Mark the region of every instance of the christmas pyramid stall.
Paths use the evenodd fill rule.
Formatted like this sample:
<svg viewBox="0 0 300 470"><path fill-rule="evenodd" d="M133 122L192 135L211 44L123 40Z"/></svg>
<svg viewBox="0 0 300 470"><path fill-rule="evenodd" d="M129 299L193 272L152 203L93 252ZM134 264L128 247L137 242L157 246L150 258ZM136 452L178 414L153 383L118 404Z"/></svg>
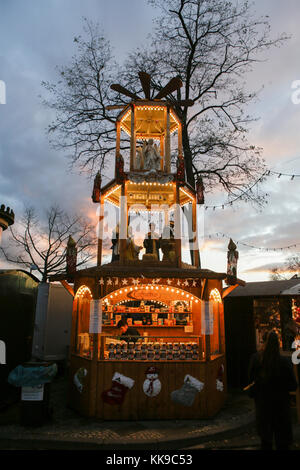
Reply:
<svg viewBox="0 0 300 470"><path fill-rule="evenodd" d="M108 420L169 419L192 419L212 416L223 406L226 395L226 373L223 298L229 290L246 283L236 278L237 253L232 245L228 254L229 273L219 273L200 268L199 251L197 241L197 204L202 202L201 181L195 189L186 182L182 144L182 125L173 105L165 98L182 86L181 80L174 78L155 97L150 99L150 76L142 71L139 75L145 95L145 100L118 85L112 85L112 89L129 97L133 100L122 108L116 120L115 178L102 188L100 172L95 178L92 200L100 206L98 253L97 266L77 271L71 255L76 256L76 248L69 246L69 269L66 276L56 276L67 288L70 281L74 282L74 300L70 363L71 370L69 405L82 414ZM105 205L116 209L119 218L112 235L112 261L103 265L102 246ZM182 207L190 207L191 225L195 239L189 251L191 262L183 262L182 237L183 222ZM138 246L134 236L132 221L140 214L146 215L148 224L142 245ZM171 156L171 142L175 142L176 168L172 173ZM123 136L130 140L129 154L121 154ZM155 212L159 222L154 225L152 217ZM224 291L221 283L225 280L229 286ZM128 327L124 324L120 330L120 320L126 320Z"/></svg>

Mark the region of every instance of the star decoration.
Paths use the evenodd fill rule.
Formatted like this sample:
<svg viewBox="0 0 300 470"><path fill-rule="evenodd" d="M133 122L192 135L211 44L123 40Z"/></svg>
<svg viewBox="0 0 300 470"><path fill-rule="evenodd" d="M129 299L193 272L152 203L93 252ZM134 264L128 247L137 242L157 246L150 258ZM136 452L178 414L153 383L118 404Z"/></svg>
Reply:
<svg viewBox="0 0 300 470"><path fill-rule="evenodd" d="M167 283L169 286L172 282L168 277L167 282Z"/></svg>
<svg viewBox="0 0 300 470"><path fill-rule="evenodd" d="M99 282L101 286L102 285L104 284L104 282L103 277L101 277Z"/></svg>
<svg viewBox="0 0 300 470"><path fill-rule="evenodd" d="M107 285L112 285L112 280L113 279L109 278L107 280Z"/></svg>
<svg viewBox="0 0 300 470"><path fill-rule="evenodd" d="M177 285L180 286L181 286L181 283L179 279L178 278Z"/></svg>
<svg viewBox="0 0 300 470"><path fill-rule="evenodd" d="M123 279L122 281L122 285L127 285L128 283L127 279Z"/></svg>

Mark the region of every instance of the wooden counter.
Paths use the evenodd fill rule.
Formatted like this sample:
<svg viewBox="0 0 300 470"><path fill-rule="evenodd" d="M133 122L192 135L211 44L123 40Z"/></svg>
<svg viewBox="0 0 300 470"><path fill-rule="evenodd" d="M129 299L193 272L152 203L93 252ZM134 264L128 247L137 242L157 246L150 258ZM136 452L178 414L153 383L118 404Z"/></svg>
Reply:
<svg viewBox="0 0 300 470"><path fill-rule="evenodd" d="M85 367L87 372L82 393L80 394L71 380L70 403L72 407L87 416L94 416L106 420L178 419L198 419L213 416L223 405L226 394L226 383L225 360L224 354L213 356L209 362L198 360L167 361L163 360L155 362L147 361L110 360L98 361L89 361L78 356L73 356L71 363L71 375L73 376L80 367ZM132 388L128 390L121 405L113 405L103 402L102 393L110 389L112 385L112 378L116 372L135 381ZM171 396L172 391L183 389L184 379L187 374L204 383L203 390L195 393L194 401L190 407L172 401ZM147 371L150 366L156 367L158 372L158 378L161 383L161 391L157 396L149 397L144 393L143 386L147 376ZM224 387L223 391L217 390L216 381L221 366L224 367L223 383Z"/></svg>

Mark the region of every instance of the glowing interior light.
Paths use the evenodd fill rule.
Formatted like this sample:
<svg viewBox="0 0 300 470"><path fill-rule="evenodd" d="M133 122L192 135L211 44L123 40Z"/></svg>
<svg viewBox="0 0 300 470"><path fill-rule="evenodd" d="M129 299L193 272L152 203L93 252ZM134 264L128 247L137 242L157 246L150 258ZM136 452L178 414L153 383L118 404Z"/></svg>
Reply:
<svg viewBox="0 0 300 470"><path fill-rule="evenodd" d="M216 302L220 302L221 304L222 300L219 290L216 288L214 289L212 289L209 296L209 300L215 301Z"/></svg>

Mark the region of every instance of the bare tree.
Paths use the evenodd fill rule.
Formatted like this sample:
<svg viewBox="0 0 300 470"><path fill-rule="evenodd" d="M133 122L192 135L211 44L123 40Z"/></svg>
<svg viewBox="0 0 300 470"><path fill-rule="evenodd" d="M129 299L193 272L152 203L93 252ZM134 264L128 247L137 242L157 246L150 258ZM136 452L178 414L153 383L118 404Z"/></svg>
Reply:
<svg viewBox="0 0 300 470"><path fill-rule="evenodd" d="M251 7L246 1L236 5L226 0L148 0L149 4L161 10L151 37L151 42L130 54L122 67L115 63L108 43L96 26L86 20L85 27L86 40L81 37L75 38L78 48L78 54L69 65L60 69L60 80L57 84L43 83L50 95L44 102L57 112L57 117L49 129L50 139L57 147L71 150L73 163L78 163L83 169L106 168L114 145L114 124L117 111L105 108L113 103L124 103L124 97L115 94L108 86L113 83L119 83L137 94L142 90L138 78L138 71L145 71L152 76L151 84L154 91L161 89L171 77L179 76L184 84L175 97L172 93L168 98L173 103L183 123L183 145L187 179L193 187L199 174L203 177L206 192L223 189L231 200L237 197L262 203L265 197L253 189L265 178L265 165L260 149L248 143L246 136L253 118L247 114L248 105L256 99L257 92L248 91L244 82L245 76L261 58L261 53L273 46L281 45L287 37L283 35L273 40L270 36L270 29L266 18L253 18ZM194 100L194 107L179 106L177 100Z"/></svg>
<svg viewBox="0 0 300 470"><path fill-rule="evenodd" d="M83 266L95 256L96 236L95 227L80 216L71 217L56 206L52 206L46 212L46 223L44 224L37 216L34 208L25 208L24 213L17 228L10 228L10 237L7 242L7 245L1 247L1 251L7 261L18 264L30 270L33 264L42 277L42 282L46 282L49 276L64 271L66 262L66 249L68 240L70 235L74 238L77 244L77 266Z"/></svg>
<svg viewBox="0 0 300 470"><path fill-rule="evenodd" d="M300 277L300 258L298 254L291 255L293 256L288 257L282 268L276 268L272 269L271 280L283 280Z"/></svg>

